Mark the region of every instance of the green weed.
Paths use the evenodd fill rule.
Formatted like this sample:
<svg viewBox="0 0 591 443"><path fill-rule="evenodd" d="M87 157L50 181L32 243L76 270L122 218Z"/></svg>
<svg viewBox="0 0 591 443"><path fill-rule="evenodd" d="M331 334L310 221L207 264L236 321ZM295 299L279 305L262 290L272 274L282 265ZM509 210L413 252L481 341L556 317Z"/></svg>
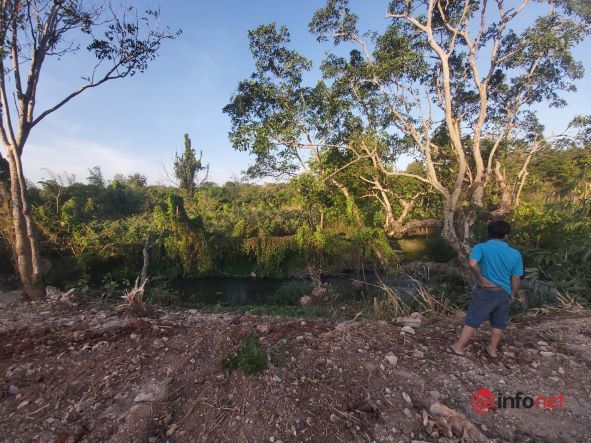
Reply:
<svg viewBox="0 0 591 443"><path fill-rule="evenodd" d="M245 374L252 375L258 373L269 367L270 361L270 356L262 347L259 337L253 332L247 337L243 346L240 350L229 357L225 358L222 363L223 368L231 372L240 368Z"/></svg>

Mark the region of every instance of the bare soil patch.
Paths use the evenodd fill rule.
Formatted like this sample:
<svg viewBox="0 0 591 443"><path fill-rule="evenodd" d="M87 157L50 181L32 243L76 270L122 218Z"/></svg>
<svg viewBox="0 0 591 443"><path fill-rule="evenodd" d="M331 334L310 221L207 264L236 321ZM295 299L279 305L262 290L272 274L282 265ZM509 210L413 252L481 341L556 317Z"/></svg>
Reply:
<svg viewBox="0 0 591 443"><path fill-rule="evenodd" d="M212 441L245 442L347 441L408 442L414 441L443 442L461 441L570 442L591 441L591 315L560 313L533 319L516 320L510 325L499 360L488 359L482 351L489 332L482 330L463 358L443 352L462 326L460 316L426 320L414 333L401 333L401 326L383 322L361 322L301 321L288 318L205 314L194 311L157 310L145 318L119 316L111 305L85 302L75 306L65 303L32 305L21 303L0 309L0 435L7 442L143 441L156 442ZM504 394L564 395L564 406L561 410L502 409L482 415L471 410L471 395L482 386ZM236 350L250 332L257 330L274 366L252 377L239 371L223 372L222 360ZM440 415L443 405L460 415L456 417Z"/></svg>

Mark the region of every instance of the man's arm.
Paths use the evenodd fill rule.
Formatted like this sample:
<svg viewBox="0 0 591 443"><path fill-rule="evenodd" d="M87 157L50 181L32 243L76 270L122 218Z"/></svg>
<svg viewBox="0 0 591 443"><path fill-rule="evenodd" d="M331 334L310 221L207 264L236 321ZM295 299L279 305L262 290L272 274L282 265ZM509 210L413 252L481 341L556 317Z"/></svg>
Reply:
<svg viewBox="0 0 591 443"><path fill-rule="evenodd" d="M491 282L483 276L478 266L478 260L472 259L471 259L469 263L469 267L472 272L476 277L478 281L478 285L482 287L495 287L496 285Z"/></svg>
<svg viewBox="0 0 591 443"><path fill-rule="evenodd" d="M516 298L517 293L520 287L521 281L521 277L517 275L512 275L511 278L511 296L512 298Z"/></svg>
<svg viewBox="0 0 591 443"><path fill-rule="evenodd" d="M523 275L524 266L523 265L523 259L521 253L518 252L511 274L511 297L514 298L516 297L521 283L521 278Z"/></svg>

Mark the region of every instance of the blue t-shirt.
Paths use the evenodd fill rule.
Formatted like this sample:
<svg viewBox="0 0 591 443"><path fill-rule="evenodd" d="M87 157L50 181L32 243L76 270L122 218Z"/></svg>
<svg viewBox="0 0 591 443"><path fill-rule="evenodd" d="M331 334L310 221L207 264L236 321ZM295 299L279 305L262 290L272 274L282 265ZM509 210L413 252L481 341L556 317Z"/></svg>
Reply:
<svg viewBox="0 0 591 443"><path fill-rule="evenodd" d="M496 239L491 239L489 241L475 245L470 254L470 260L474 260L478 262L478 266L483 276L493 283L503 288L509 294L511 294L511 276L523 276L523 262L521 253L517 250L511 247L504 241Z"/></svg>

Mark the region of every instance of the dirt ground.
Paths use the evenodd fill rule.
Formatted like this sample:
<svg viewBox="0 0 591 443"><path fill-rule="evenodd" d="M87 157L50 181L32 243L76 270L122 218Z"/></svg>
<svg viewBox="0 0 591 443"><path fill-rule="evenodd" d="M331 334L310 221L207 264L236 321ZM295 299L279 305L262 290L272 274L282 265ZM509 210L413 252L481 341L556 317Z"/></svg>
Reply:
<svg viewBox="0 0 591 443"><path fill-rule="evenodd" d="M508 330L500 358L492 360L481 351L489 332L484 328L468 348L466 358L444 353L445 347L461 328L461 316L426 319L411 333L392 323L314 320L306 321L274 317L203 314L196 311L157 310L145 318L118 315L112 306L94 302L27 304L22 302L0 309L0 435L5 442L38 441L42 442L109 441L118 442L211 441L244 442L349 441L404 442L506 441L523 442L591 442L591 314L558 312L514 321ZM472 410L471 397L482 386L502 395L524 394L563 397L563 409L497 409L481 415ZM228 374L222 370L222 360L236 350L251 331L257 331L266 350L270 353L273 366L257 375L247 376L238 370Z"/></svg>

